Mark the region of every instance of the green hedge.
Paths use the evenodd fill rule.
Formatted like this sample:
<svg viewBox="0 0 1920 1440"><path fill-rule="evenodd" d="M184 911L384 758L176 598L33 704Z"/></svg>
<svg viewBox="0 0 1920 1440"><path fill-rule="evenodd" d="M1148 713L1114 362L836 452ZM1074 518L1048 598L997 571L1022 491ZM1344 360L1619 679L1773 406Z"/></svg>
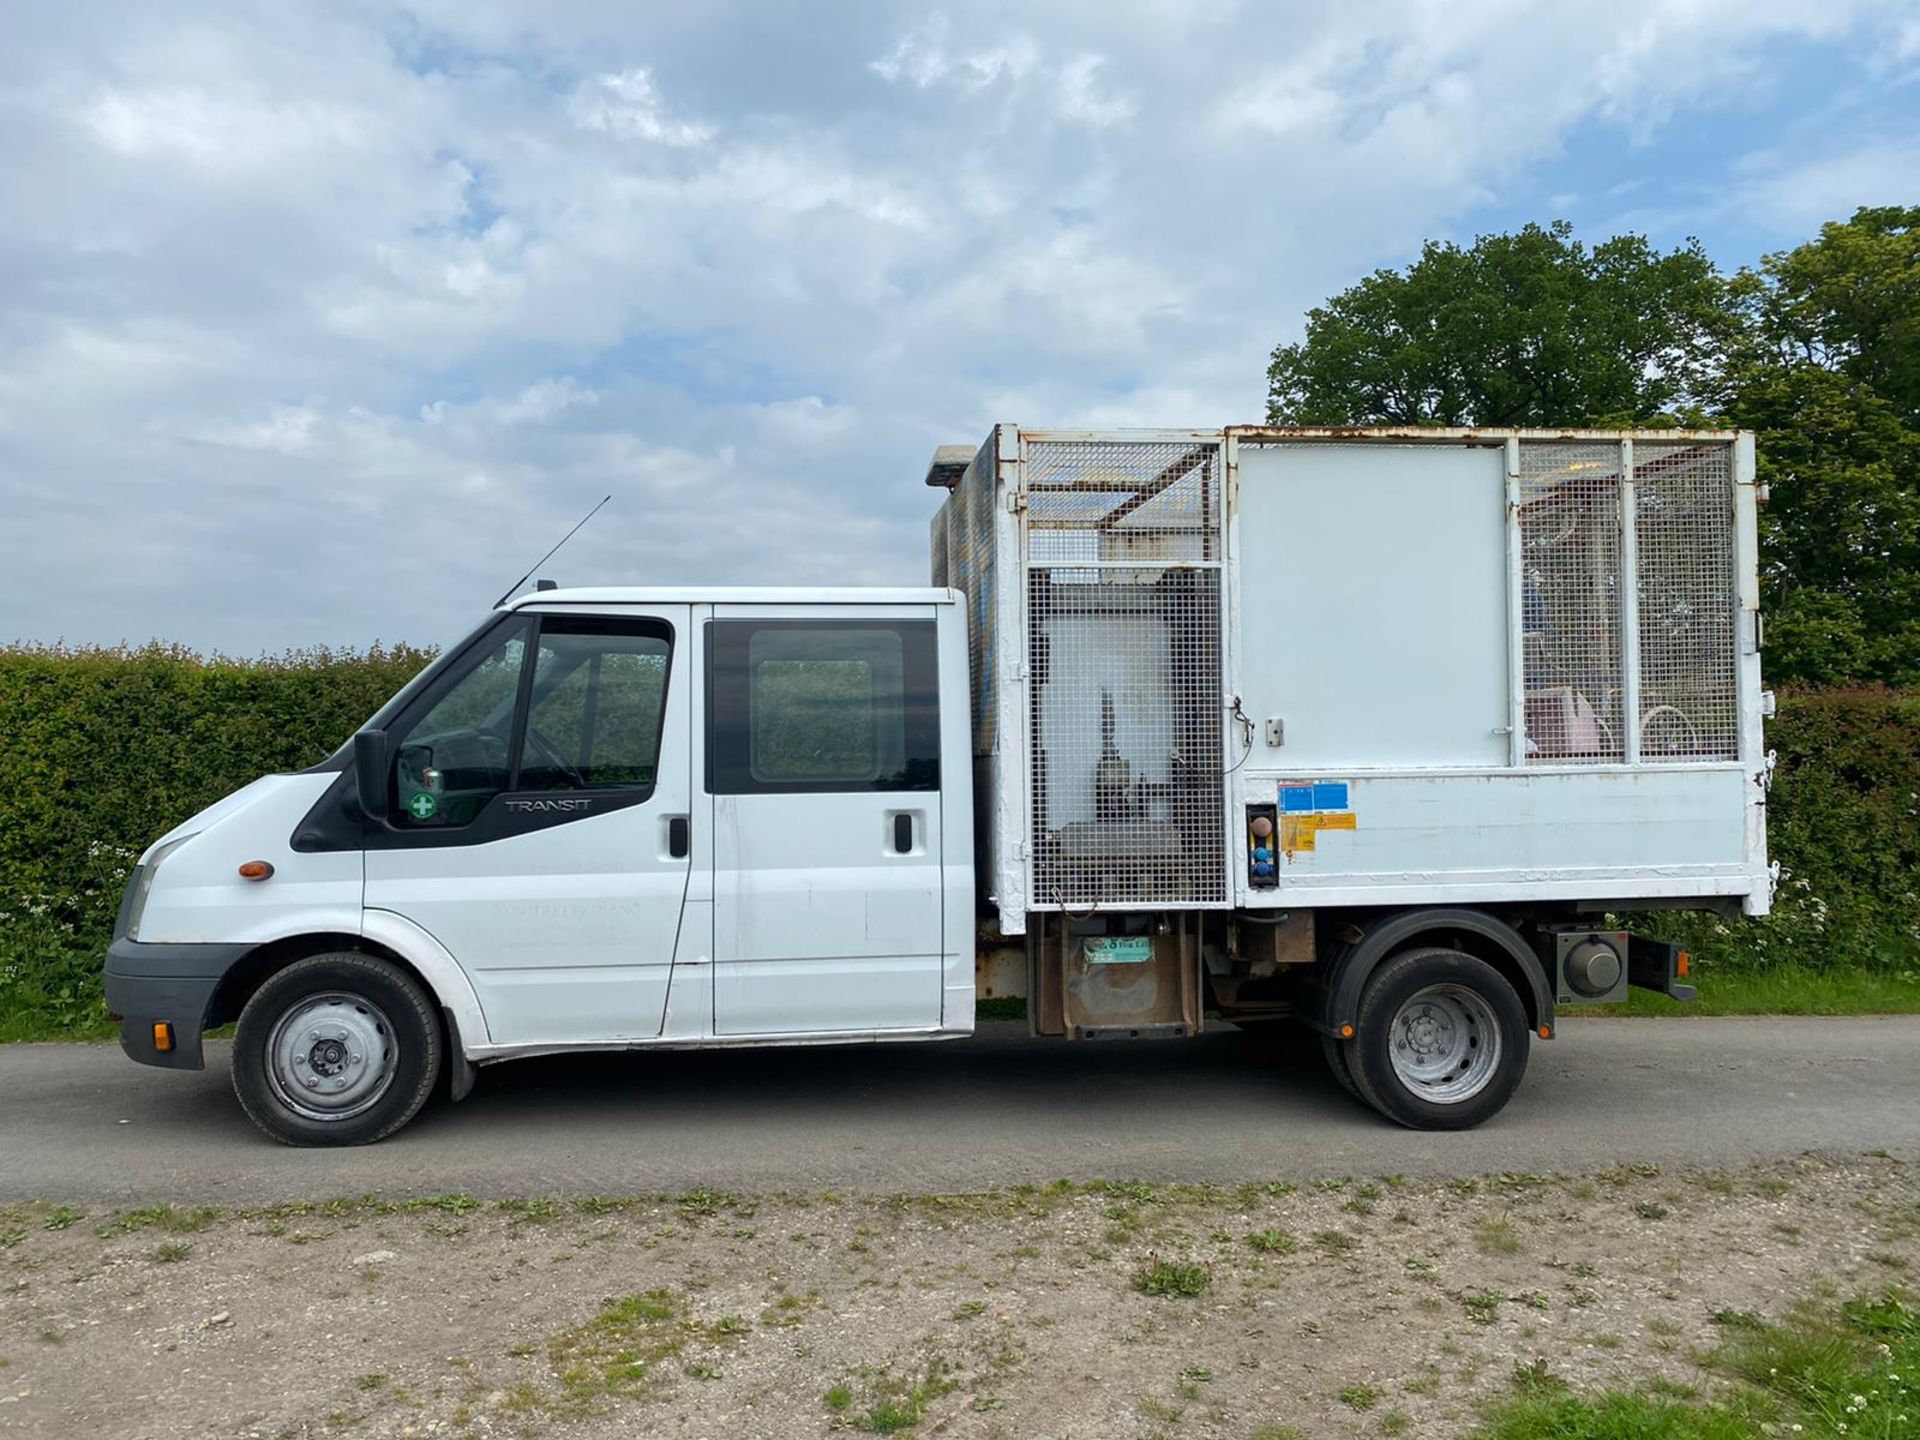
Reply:
<svg viewBox="0 0 1920 1440"><path fill-rule="evenodd" d="M125 878L139 851L169 827L263 773L303 768L330 754L432 655L405 645L362 652L314 650L254 661L201 657L179 647L152 645L138 649L19 647L0 650L0 1035L95 1028L102 1018L97 971Z"/></svg>
<svg viewBox="0 0 1920 1440"><path fill-rule="evenodd" d="M1872 688L1783 692L1777 716L1767 724L1767 745L1778 753L1778 766L1768 805L1768 849L1783 871L1772 914L1764 919L1723 921L1697 916L1641 917L1647 927L1689 942L1711 968L1766 969L1790 964L1809 970L1845 968L1900 975L1920 967L1920 692Z"/></svg>
<svg viewBox="0 0 1920 1440"><path fill-rule="evenodd" d="M261 774L303 767L327 755L431 657L405 646L361 652L318 650L252 662L202 658L177 647L138 649L0 649L0 1035L87 1030L100 1024L98 966L126 874L139 850L171 825ZM1708 969L1846 968L1898 974L1915 970L1920 933L1920 692L1858 689L1788 693L1767 734L1781 761L1770 804L1770 846L1785 871L1774 916L1758 922L1665 914L1642 917L1640 923L1690 942Z"/></svg>

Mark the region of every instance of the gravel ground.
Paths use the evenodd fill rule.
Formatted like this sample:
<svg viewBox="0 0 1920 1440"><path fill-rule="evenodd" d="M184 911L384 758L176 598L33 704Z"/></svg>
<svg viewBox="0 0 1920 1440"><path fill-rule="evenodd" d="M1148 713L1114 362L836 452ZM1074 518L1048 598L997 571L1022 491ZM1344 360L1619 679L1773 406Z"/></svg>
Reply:
<svg viewBox="0 0 1920 1440"><path fill-rule="evenodd" d="M1516 1367L1538 1363L1577 1386L1713 1387L1693 1359L1739 1311L1775 1315L1798 1298L1849 1294L1909 1278L1920 1255L1920 1172L1911 1156L1878 1155L1715 1172L1631 1167L1584 1177L1498 1176L1436 1184L1385 1180L1214 1187L1077 1184L945 1197L683 1195L632 1200L339 1202L231 1212L168 1208L83 1214L44 1203L0 1209L0 1434L41 1437L800 1436L895 1430L962 1437L1280 1437L1465 1434L1486 1399L1509 1391Z"/></svg>

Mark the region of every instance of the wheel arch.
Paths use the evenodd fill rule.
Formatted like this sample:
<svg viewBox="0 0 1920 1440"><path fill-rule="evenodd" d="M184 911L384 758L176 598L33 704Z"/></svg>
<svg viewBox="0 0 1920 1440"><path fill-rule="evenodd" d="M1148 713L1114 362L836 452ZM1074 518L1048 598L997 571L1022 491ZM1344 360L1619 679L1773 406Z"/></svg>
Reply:
<svg viewBox="0 0 1920 1440"><path fill-rule="evenodd" d="M226 970L210 1000L202 1028L211 1028L235 1021L250 998L271 975L308 956L339 950L380 956L405 972L426 992L441 1015L450 1063L454 1068L455 1099L471 1084L469 1046L486 1044L489 1035L473 986L453 959L428 933L392 912L367 911L362 933L318 929L281 937L257 945Z"/></svg>
<svg viewBox="0 0 1920 1440"><path fill-rule="evenodd" d="M283 937L254 946L224 972L210 998L203 1026L209 1029L235 1022L251 998L272 975L307 956L335 951L354 951L368 949L358 934L318 931ZM376 947L369 953L379 953L410 971L417 981L425 982L404 960Z"/></svg>
<svg viewBox="0 0 1920 1440"><path fill-rule="evenodd" d="M1515 925L1489 912L1469 908L1439 907L1357 917L1342 933L1304 1018L1314 1029L1338 1039L1351 1035L1356 1020L1360 996L1370 976L1384 961L1405 950L1435 946L1461 951L1489 963L1513 985L1527 1014L1530 1029L1543 1038L1551 1038L1555 1025L1554 998L1544 966Z"/></svg>

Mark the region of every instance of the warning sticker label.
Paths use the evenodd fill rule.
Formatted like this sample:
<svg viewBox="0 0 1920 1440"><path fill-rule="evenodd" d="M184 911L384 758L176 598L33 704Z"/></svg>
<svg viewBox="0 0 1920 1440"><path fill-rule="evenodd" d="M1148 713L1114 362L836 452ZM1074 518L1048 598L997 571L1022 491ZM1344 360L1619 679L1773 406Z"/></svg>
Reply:
<svg viewBox="0 0 1920 1440"><path fill-rule="evenodd" d="M1289 861L1297 854L1315 852L1319 834L1328 831L1357 831L1357 814L1350 806L1349 782L1311 782L1279 782L1278 789L1281 826L1280 849Z"/></svg>

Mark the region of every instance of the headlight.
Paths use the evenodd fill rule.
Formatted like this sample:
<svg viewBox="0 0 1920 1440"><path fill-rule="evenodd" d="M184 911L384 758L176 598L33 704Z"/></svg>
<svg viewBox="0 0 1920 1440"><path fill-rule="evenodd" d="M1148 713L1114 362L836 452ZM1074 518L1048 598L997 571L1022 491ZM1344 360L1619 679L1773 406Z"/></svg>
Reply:
<svg viewBox="0 0 1920 1440"><path fill-rule="evenodd" d="M139 929L150 890L159 865L170 853L193 837L194 832L176 838L157 848L149 859L137 868L132 884L132 893L127 914L127 939L138 941Z"/></svg>

